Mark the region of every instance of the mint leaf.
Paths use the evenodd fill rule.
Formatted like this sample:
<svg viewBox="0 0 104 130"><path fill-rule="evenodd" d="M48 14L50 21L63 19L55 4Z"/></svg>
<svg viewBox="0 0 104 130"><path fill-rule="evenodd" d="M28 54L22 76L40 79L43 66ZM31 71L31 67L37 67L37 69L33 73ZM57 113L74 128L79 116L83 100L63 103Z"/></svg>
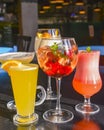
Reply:
<svg viewBox="0 0 104 130"><path fill-rule="evenodd" d="M51 47L52 52L53 51L57 51L58 50L58 46L57 43L54 43Z"/></svg>
<svg viewBox="0 0 104 130"><path fill-rule="evenodd" d="M86 49L87 52L91 52L91 47L89 45Z"/></svg>
<svg viewBox="0 0 104 130"><path fill-rule="evenodd" d="M57 43L55 43L50 47L54 55L55 54L56 56L58 48L58 47Z"/></svg>

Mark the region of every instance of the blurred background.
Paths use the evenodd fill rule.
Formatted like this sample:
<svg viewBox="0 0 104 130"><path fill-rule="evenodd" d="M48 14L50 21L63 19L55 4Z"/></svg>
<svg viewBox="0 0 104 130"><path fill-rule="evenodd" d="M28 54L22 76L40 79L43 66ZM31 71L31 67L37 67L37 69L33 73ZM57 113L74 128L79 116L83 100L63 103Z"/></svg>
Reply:
<svg viewBox="0 0 104 130"><path fill-rule="evenodd" d="M17 41L16 36L17 38L18 34L32 37L31 43L30 50L34 50L35 39L36 33L38 28L59 28L62 36L73 37L74 37L78 46L93 45L101 45L102 54L100 62L104 65L104 48L102 48L103 45L104 47L104 0L0 0L0 46L6 46L10 47L15 45ZM66 87L62 87L62 93L64 97L69 97L83 100L81 95L77 94L72 88L72 81L74 74L74 72L69 76L64 79L63 77L62 85ZM103 86L103 91L102 91L96 95L93 99L97 103L104 104L103 99L102 101L104 94L104 88ZM46 87L47 85L47 76L42 76L40 72L39 75L39 84L40 84ZM104 76L104 67L100 69L102 80L103 82ZM1 79L0 81L4 81L3 86L0 87L0 88L4 88L5 84L4 85L5 81ZM54 87L54 89L56 89L55 82L52 82ZM7 92L11 92L9 89L9 91L2 89L2 91ZM104 85L104 81L103 84Z"/></svg>
<svg viewBox="0 0 104 130"><path fill-rule="evenodd" d="M104 32L104 1L102 0L41 0L37 2L39 7L38 9L39 19L38 18L39 27L56 27L60 28L61 32L63 36L70 36L75 37L78 44L79 45L87 45L94 44L92 45L99 44L104 44L103 38Z"/></svg>
<svg viewBox="0 0 104 130"><path fill-rule="evenodd" d="M62 36L66 36L75 37L76 40L78 45L98 45L104 45L104 1L102 0L0 0L0 46L4 45L5 46L11 46L11 43L15 45L15 36L18 34L32 35L30 36L35 37L35 35L37 28L59 28L61 31ZM34 42L34 38L33 39L32 43Z"/></svg>

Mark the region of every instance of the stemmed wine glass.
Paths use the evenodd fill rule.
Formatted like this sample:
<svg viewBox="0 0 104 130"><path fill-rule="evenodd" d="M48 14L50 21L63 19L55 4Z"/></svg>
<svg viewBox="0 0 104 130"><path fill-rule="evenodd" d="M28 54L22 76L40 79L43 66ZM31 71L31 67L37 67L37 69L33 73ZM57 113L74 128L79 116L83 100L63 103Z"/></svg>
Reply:
<svg viewBox="0 0 104 130"><path fill-rule="evenodd" d="M43 37L44 38L49 38L47 39L52 38L61 38L60 30L56 28L40 28L42 29L38 29L37 32L35 40L35 46L34 44L35 48L35 50L36 52L38 48ZM46 100L56 100L57 98L57 97L52 90L51 81L51 76L48 76L48 84L46 94L47 92Z"/></svg>
<svg viewBox="0 0 104 130"><path fill-rule="evenodd" d="M78 56L77 58L78 49L74 38L62 38L60 39L56 38L48 39L44 38L42 39L36 54L37 56L38 62L40 66L40 67L47 75L52 77L56 79L57 95L57 100L56 107L57 108L46 111L43 115L43 118L47 121L55 123L64 123L69 121L73 119L74 116L72 112L68 110L64 109L61 108L60 99L60 93L61 81L62 77L69 75L74 69L76 67Z"/></svg>
<svg viewBox="0 0 104 130"><path fill-rule="evenodd" d="M102 82L99 72L99 63L100 51L93 51L83 50L79 52L78 60L78 64L77 65L76 70L73 81L73 86L75 90L76 91L80 94L84 96L84 103L77 104L75 108L76 110L77 111L81 113L86 113L93 114L97 113L100 109L98 105L92 104L90 101L90 97L97 93L101 88L102 84Z"/></svg>

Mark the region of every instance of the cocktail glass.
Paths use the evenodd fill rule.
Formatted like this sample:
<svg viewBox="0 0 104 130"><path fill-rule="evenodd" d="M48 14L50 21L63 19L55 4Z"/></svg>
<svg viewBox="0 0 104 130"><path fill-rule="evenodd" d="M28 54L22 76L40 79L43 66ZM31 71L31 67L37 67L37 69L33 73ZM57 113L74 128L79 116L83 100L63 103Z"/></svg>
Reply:
<svg viewBox="0 0 104 130"><path fill-rule="evenodd" d="M25 64L26 64L32 61L34 57L35 53L33 52L11 52L13 53L8 53L0 54L0 62L3 63L10 60L16 60L21 62ZM11 110L15 111L16 109L15 101L13 100L12 100L7 103L7 107L10 111ZM45 90L44 90L41 92L45 94ZM38 87L41 88L41 86ZM46 99L44 98L43 98L44 100ZM40 98L42 98L41 96Z"/></svg>
<svg viewBox="0 0 104 130"><path fill-rule="evenodd" d="M34 44L35 48L35 53L39 47L40 43L43 37L44 38L49 38L47 39L52 38L50 39L55 38L61 38L60 30L56 28L41 28L43 29L38 29L35 40L35 46ZM55 95L52 89L51 82L51 76L48 76L48 84L46 93L47 95L46 96L46 100L56 100L57 99L57 95Z"/></svg>
<svg viewBox="0 0 104 130"><path fill-rule="evenodd" d="M74 38L64 38L60 39L56 38L51 38L53 39L42 39L39 47L37 51L37 56L38 62L40 66L40 67L47 75L52 77L56 79L57 95L57 100L56 107L57 108L46 111L43 115L43 118L47 121L55 123L64 123L69 121L73 119L74 116L72 112L68 110L64 109L61 108L60 101L60 93L61 81L62 77L69 75L74 69L76 67L77 61L77 55L78 49Z"/></svg>
<svg viewBox="0 0 104 130"><path fill-rule="evenodd" d="M78 63L76 69L75 75L73 81L73 86L75 90L76 91L80 94L84 96L84 103L81 103L75 106L77 107L75 107L76 111L77 111L81 113L88 113L93 114L97 113L100 109L98 105L92 104L90 101L90 97L94 95L95 94L100 91L102 84L102 82L99 71L99 63L100 51L89 51L91 52L85 51L80 51L79 54L78 59Z"/></svg>
<svg viewBox="0 0 104 130"><path fill-rule="evenodd" d="M34 64L22 64L18 66L12 66L9 68L9 72L8 72L11 79L12 86L14 98L15 100L17 113L13 118L14 123L17 125L28 125L33 123L37 121L38 121L38 115L35 113L34 112L35 102L37 86L38 70L38 65ZM37 102L37 105L39 105L43 103L43 98L40 98L42 99ZM38 87L39 90L40 88L43 92L43 90L42 86L41 88ZM45 96L42 92L43 96L44 98Z"/></svg>

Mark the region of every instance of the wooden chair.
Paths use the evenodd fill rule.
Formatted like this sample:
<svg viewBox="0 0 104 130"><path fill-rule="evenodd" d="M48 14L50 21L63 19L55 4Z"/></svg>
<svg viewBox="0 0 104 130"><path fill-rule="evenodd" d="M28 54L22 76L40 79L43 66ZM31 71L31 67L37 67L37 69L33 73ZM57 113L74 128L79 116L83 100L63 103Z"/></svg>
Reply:
<svg viewBox="0 0 104 130"><path fill-rule="evenodd" d="M31 36L22 35L18 35L17 38L17 51L24 51L28 52L29 50L29 49L31 42Z"/></svg>

